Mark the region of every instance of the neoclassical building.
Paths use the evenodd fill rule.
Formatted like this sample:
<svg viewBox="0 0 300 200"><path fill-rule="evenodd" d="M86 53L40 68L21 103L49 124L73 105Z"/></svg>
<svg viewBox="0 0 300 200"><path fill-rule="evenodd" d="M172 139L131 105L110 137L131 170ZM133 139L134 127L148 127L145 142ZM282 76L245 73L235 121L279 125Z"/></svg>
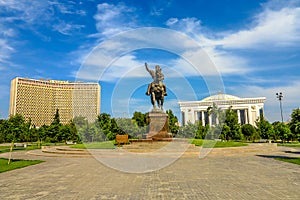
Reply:
<svg viewBox="0 0 300 200"><path fill-rule="evenodd" d="M255 121L259 116L264 114L264 103L266 99L265 97L249 98L242 98L235 96L221 93L216 95L210 96L200 101L185 101L179 102L180 109L182 114L182 126L189 122L194 123L197 121L201 121L203 125L207 124L212 125L218 123L215 117L208 114L208 108L214 105L219 109L224 110L231 108L232 110L236 111L238 116L238 120L240 124L248 124L255 125Z"/></svg>

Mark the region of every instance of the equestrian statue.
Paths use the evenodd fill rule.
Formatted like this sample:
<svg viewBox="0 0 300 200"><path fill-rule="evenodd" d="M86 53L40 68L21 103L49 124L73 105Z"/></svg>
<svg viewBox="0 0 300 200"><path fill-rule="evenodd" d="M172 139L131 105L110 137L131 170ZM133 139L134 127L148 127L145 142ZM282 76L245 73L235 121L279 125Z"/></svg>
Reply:
<svg viewBox="0 0 300 200"><path fill-rule="evenodd" d="M167 96L165 83L164 85L164 82L163 84L164 76L161 69L159 65L156 65L154 70L149 69L147 63L145 63L146 70L148 71L151 76L153 80L153 82L149 84L147 90L146 95L150 96L151 102L153 106L154 110L156 110L156 103L157 101L158 108L161 110L163 110L164 98L164 96Z"/></svg>

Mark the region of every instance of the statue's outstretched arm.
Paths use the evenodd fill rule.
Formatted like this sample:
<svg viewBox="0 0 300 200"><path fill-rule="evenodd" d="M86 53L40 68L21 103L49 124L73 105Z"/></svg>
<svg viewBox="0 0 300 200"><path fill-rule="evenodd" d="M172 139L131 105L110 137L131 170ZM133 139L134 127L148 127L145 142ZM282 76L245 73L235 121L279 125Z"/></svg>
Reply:
<svg viewBox="0 0 300 200"><path fill-rule="evenodd" d="M145 63L145 64L146 69L149 73L150 71L148 67L148 65L149 64Z"/></svg>

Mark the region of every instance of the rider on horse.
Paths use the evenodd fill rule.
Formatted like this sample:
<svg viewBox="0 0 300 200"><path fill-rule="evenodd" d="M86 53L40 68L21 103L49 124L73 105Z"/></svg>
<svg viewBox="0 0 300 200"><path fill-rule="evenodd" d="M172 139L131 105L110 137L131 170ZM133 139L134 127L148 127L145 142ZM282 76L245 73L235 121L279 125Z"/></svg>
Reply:
<svg viewBox="0 0 300 200"><path fill-rule="evenodd" d="M155 107L155 100L159 101L160 99L161 103L160 107L162 110L163 99L164 101L164 96L167 96L166 90L166 86L165 85L162 81L164 80L164 76L159 65L156 65L155 67L155 71L149 69L147 63L145 63L146 70L149 72L153 79L153 82L148 85L148 89L147 90L146 95L151 95L151 101L154 107ZM158 96L154 95L156 94L161 94Z"/></svg>

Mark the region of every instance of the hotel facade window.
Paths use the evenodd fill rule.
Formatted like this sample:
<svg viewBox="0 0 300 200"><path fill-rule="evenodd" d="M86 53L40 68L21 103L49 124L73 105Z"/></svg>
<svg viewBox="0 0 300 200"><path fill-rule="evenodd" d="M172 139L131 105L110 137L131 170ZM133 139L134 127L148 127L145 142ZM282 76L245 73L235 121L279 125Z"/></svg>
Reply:
<svg viewBox="0 0 300 200"><path fill-rule="evenodd" d="M182 118L182 125L187 124L187 122L194 123L198 120L201 120L203 126L207 124L212 125L218 124L218 120L213 114L209 115L206 109L215 105L221 110L225 110L230 108L236 112L238 117L238 121L241 125L246 124L250 124L255 126L255 121L260 117L258 116L263 115L264 103L266 99L265 97L251 98L241 98L236 96L225 94L218 94L206 98L202 100L198 101L183 101L179 102L180 109L184 118Z"/></svg>

